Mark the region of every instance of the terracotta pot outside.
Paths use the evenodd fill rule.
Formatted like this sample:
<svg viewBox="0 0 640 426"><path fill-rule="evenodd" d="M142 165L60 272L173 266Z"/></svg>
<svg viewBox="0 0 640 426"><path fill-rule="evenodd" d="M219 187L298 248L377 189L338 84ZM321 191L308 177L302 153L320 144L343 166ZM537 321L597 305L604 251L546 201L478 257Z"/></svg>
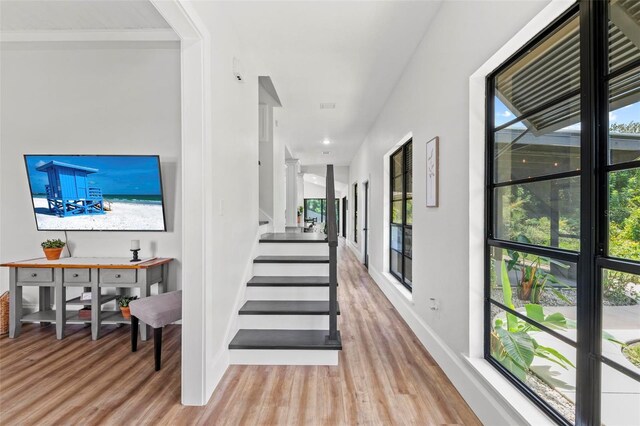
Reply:
<svg viewBox="0 0 640 426"><path fill-rule="evenodd" d="M122 314L124 318L128 319L131 317L130 308L131 307L120 307Z"/></svg>
<svg viewBox="0 0 640 426"><path fill-rule="evenodd" d="M48 261L49 260L58 260L60 257L63 250L63 248L44 248L43 250Z"/></svg>

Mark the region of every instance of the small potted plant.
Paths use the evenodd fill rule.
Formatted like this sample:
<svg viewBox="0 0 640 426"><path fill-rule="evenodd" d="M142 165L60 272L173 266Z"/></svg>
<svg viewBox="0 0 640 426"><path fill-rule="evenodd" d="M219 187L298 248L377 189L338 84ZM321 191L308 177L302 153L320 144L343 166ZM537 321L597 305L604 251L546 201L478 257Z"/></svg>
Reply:
<svg viewBox="0 0 640 426"><path fill-rule="evenodd" d="M297 223L300 224L301 224L302 220L302 217L304 209L303 206L299 206L297 212Z"/></svg>
<svg viewBox="0 0 640 426"><path fill-rule="evenodd" d="M130 309L129 305L131 301L137 299L137 296L120 296L117 300L121 311L124 318L129 319L131 316Z"/></svg>
<svg viewBox="0 0 640 426"><path fill-rule="evenodd" d="M55 239L51 240L50 239L41 243L43 250L47 260L57 260L60 258L62 251L65 246L65 242L59 239Z"/></svg>

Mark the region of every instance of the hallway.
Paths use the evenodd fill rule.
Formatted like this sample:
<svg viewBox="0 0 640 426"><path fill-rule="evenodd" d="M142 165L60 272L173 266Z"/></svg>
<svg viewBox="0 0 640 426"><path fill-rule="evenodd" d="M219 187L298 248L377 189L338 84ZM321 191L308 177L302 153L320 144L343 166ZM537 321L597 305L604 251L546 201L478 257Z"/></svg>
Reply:
<svg viewBox="0 0 640 426"><path fill-rule="evenodd" d="M179 404L179 327L173 325L166 331L162 371L153 373L152 342L142 343L138 353L130 353L128 327L110 329L104 338L96 342L90 341L90 328L71 326L69 338L56 341L52 327L26 326L20 339L0 338L0 389L0 423L27 424L79 423L90 424L236 424L257 425L304 424L308 425L371 424L479 424L478 420L462 398L352 253L342 242L339 249L339 300L343 310L338 323L344 340L338 367L310 366L231 366L206 407L186 407ZM46 385L39 385L46 378Z"/></svg>

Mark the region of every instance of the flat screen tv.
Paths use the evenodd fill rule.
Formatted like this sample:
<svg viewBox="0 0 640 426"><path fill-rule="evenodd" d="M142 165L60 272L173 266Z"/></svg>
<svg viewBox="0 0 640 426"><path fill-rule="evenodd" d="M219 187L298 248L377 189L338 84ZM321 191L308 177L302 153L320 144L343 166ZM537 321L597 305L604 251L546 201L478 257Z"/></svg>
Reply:
<svg viewBox="0 0 640 426"><path fill-rule="evenodd" d="M37 229L41 231L65 230L74 231L166 231L160 164L158 156L135 155L24 155Z"/></svg>

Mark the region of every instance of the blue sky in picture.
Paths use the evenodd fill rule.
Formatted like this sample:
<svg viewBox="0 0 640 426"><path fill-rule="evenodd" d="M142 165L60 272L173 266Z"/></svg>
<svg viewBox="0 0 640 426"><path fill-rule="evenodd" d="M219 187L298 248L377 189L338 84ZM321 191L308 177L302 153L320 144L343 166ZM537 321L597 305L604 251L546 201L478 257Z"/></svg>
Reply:
<svg viewBox="0 0 640 426"><path fill-rule="evenodd" d="M103 194L118 195L161 195L161 190L158 159L154 156L60 156L56 155L42 156L27 155L26 160L28 173L33 193L44 193L48 178L46 173L35 170L41 165L50 161L56 161L98 169L98 173L88 174L89 184L101 188Z"/></svg>
<svg viewBox="0 0 640 426"><path fill-rule="evenodd" d="M617 123L623 124L633 121L640 121L640 101L621 108L620 108L609 113L609 118L610 124ZM495 125L499 126L516 118L512 112L495 96ZM579 124L574 124L566 129L580 130ZM515 128L524 128L524 125L517 123L512 126Z"/></svg>

